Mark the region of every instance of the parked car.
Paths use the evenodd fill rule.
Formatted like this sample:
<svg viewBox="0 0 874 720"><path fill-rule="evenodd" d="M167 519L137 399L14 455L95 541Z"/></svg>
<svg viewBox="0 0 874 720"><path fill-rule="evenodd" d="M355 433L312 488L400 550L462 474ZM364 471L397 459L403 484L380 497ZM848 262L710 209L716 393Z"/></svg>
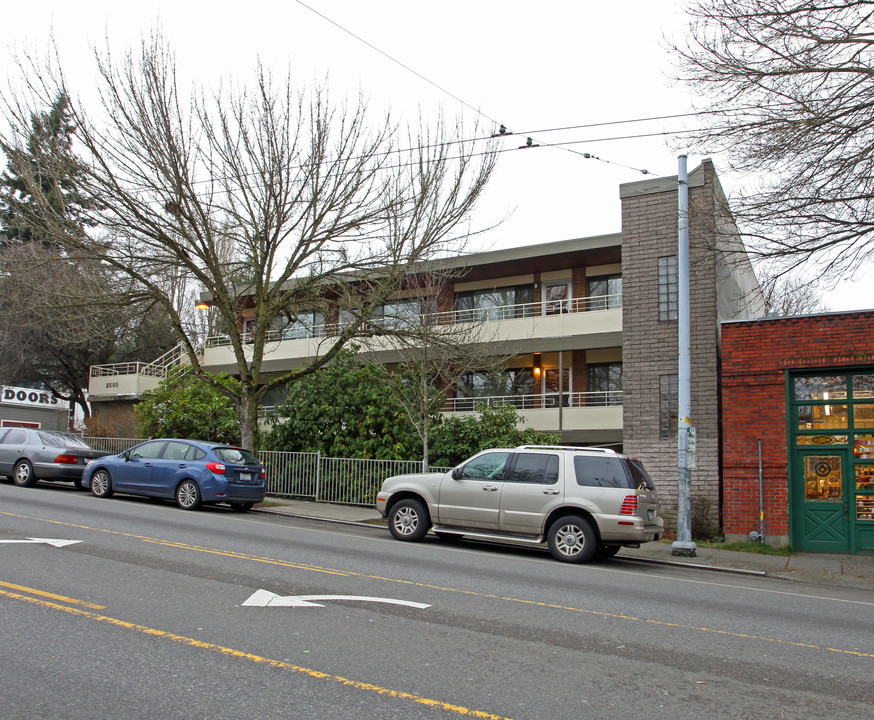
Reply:
<svg viewBox="0 0 874 720"><path fill-rule="evenodd" d="M658 513L658 499L654 485L639 461L607 449L553 446L523 446L513 449L484 450L447 473L409 474L385 479L375 505L388 520L389 530L397 540L420 541L432 527L437 536L449 539L463 536L547 545L553 557L564 562L584 562L611 557L623 546L636 547L641 543L660 539L665 529Z"/></svg>
<svg viewBox="0 0 874 720"><path fill-rule="evenodd" d="M39 480L72 482L78 487L87 463L108 453L92 449L78 437L64 432L29 428L14 427L0 429L0 475L11 479L15 485L26 487L33 486Z"/></svg>
<svg viewBox="0 0 874 720"><path fill-rule="evenodd" d="M156 439L139 444L120 454L100 458L88 466L82 478L83 487L89 488L96 497L106 498L117 492L159 498L174 499L179 507L186 510L194 510L204 503L228 503L234 510L242 512L249 510L255 503L263 500L266 492L266 474L263 466L250 450L218 443L176 439Z"/></svg>

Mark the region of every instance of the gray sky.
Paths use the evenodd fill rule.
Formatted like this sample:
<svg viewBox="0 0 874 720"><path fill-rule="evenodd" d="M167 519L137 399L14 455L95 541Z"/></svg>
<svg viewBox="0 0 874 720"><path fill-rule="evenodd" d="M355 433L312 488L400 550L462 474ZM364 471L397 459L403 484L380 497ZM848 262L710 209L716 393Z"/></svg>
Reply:
<svg viewBox="0 0 874 720"><path fill-rule="evenodd" d="M681 140L657 135L667 130L695 129L695 117L590 126L686 113L694 108L687 92L668 81L671 65L662 37L678 37L684 29L681 0L629 0L607 6L584 0L542 0L538 3L444 0L428 3L405 0L329 0L224 2L142 0L137 3L44 0L36 3L16 3L4 9L0 43L5 68L14 47L44 47L53 30L69 78L76 87L94 87L91 47L110 43L118 52L159 25L176 50L177 62L186 80L218 84L224 77L247 81L258 59L280 72L288 68L305 84L325 81L336 99L364 92L378 116L384 108L412 119L438 112L480 120L489 131L501 123L520 135L502 139L505 149L474 224L487 225L508 216L497 230L477 240L478 249L496 249L620 231L619 184L644 179L641 168L657 175L675 175ZM857 282L846 281L824 298L834 311L874 307L863 289L874 274L867 271ZM718 156L714 158L727 193L754 179L728 175ZM543 146L518 151L528 134ZM702 158L690 155L689 168L695 168ZM549 143L570 143L562 149L544 146ZM408 66L402 68L379 51Z"/></svg>

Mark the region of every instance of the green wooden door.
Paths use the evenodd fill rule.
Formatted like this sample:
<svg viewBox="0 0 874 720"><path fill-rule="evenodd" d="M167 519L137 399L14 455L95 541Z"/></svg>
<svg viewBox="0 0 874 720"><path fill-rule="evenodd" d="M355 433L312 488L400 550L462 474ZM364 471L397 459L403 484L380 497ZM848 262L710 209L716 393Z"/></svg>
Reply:
<svg viewBox="0 0 874 720"><path fill-rule="evenodd" d="M807 449L794 452L792 472L793 546L797 551L840 553L850 553L850 526L848 501L852 498L849 480L850 471L849 454L847 450L831 448Z"/></svg>

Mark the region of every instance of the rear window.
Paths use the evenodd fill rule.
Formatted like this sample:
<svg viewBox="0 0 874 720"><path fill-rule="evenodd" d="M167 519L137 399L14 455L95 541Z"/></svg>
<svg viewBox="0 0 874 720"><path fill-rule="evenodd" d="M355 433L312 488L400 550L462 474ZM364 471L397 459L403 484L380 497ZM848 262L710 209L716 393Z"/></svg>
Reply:
<svg viewBox="0 0 874 720"><path fill-rule="evenodd" d="M71 447L87 448L88 447L85 443L75 436L59 433L43 431L39 431L38 434L41 441L45 446L58 448Z"/></svg>
<svg viewBox="0 0 874 720"><path fill-rule="evenodd" d="M614 456L607 457L587 456L576 455L574 459L574 466L577 484L581 486L604 487L630 489L636 488L638 485L632 485L632 480L626 470L625 464L622 459Z"/></svg>
<svg viewBox="0 0 874 720"><path fill-rule="evenodd" d="M628 468L632 475L634 486L638 488L642 486L649 490L654 490L655 486L642 464L637 459L630 459L628 463Z"/></svg>
<svg viewBox="0 0 874 720"><path fill-rule="evenodd" d="M234 464L242 464L255 465L260 464L259 460L250 451L241 448L225 447L212 448L214 453L222 462Z"/></svg>

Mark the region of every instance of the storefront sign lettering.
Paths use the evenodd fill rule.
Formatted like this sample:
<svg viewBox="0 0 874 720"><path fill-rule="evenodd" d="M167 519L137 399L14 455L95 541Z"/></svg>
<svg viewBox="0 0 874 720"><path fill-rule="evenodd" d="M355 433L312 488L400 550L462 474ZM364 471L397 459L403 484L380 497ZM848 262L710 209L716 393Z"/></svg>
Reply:
<svg viewBox="0 0 874 720"><path fill-rule="evenodd" d="M0 386L0 402L6 403L36 405L41 406L51 406L58 405L59 400L48 392L25 388L6 386Z"/></svg>

